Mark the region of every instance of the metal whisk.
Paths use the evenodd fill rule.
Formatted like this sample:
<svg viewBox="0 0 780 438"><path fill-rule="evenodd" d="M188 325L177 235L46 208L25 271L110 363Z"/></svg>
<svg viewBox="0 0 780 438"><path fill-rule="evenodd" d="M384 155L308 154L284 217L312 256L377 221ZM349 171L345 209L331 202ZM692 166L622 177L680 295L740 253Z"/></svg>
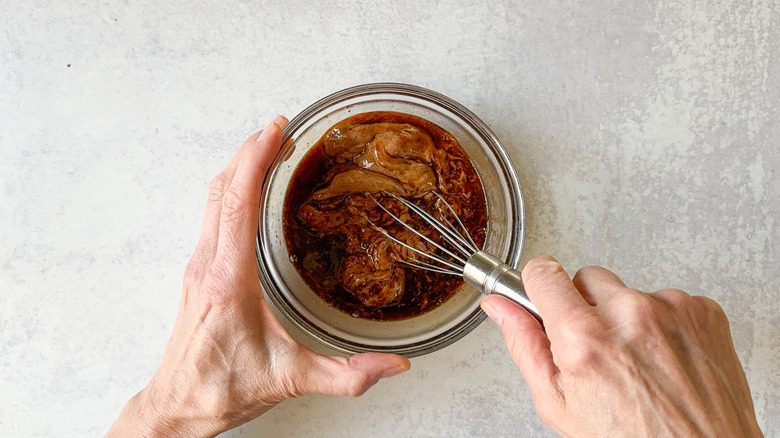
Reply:
<svg viewBox="0 0 780 438"><path fill-rule="evenodd" d="M500 294L521 305L540 321L540 315L525 293L520 271L514 269L493 255L479 248L452 207L441 195L432 191L452 214L455 224L451 223L443 214L441 221L414 203L390 193L384 193L405 205L409 210L417 214L437 231L442 239L450 248L446 247L415 229L391 212L372 196L368 195L382 210L396 221L434 247L436 251L423 251L408 244L391 235L383 228L375 225L369 221L373 227L397 244L431 261L432 263L416 260L400 260L407 265L429 271L460 276L469 284L484 294Z"/></svg>

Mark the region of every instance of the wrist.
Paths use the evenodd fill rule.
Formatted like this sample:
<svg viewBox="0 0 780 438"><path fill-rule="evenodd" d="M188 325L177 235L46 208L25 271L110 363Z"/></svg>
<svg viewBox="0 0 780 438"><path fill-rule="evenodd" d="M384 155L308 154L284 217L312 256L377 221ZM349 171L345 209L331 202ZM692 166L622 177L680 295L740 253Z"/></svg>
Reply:
<svg viewBox="0 0 780 438"><path fill-rule="evenodd" d="M152 406L148 401L148 387L135 395L126 403L117 419L111 427L105 437L119 437L130 436L147 437L149 438L167 436L168 431L161 415L155 412Z"/></svg>
<svg viewBox="0 0 780 438"><path fill-rule="evenodd" d="M225 429L219 420L189 415L180 406L173 393L166 393L154 379L149 385L130 399L124 407L119 417L109 431L107 437L137 436L146 438L167 437L213 437Z"/></svg>

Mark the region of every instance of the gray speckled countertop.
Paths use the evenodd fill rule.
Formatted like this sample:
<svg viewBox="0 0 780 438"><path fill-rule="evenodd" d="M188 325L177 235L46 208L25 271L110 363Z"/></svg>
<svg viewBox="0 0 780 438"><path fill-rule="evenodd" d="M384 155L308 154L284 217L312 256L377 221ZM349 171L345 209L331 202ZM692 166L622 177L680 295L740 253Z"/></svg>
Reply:
<svg viewBox="0 0 780 438"><path fill-rule="evenodd" d="M397 81L429 87L462 102L488 123L505 143L519 173L527 202L528 225L525 258L552 252L572 274L581 266L600 263L622 275L628 285L648 291L670 286L718 299L728 314L740 359L746 368L760 424L769 437L780 435L780 225L776 220L780 199L780 18L774 1L643 2L638 0L593 2L558 1L500 2L367 2L117 1L43 2L0 1L0 392L0 436L95 436L105 432L127 399L148 381L158 364L177 312L182 270L196 242L208 183L247 136L280 112L291 117L318 98L342 88L366 82ZM359 399L312 395L283 403L261 418L223 436L351 437L440 436L554 436L536 416L524 381L506 353L498 330L488 320L460 342L436 353L413 360L410 373L380 383Z"/></svg>

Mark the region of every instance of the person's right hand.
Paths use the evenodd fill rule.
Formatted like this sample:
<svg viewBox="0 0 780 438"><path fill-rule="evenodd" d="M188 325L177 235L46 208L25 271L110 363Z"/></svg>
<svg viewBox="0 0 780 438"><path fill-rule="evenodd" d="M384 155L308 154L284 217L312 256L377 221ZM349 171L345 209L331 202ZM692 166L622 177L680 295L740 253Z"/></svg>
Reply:
<svg viewBox="0 0 780 438"><path fill-rule="evenodd" d="M544 330L531 315L515 304L497 295L484 297L482 308L501 327L509 351L529 385L538 414L545 423L561 435L584 437L622 436L741 437L761 436L746 378L734 348L726 315L714 300L671 289L646 294L629 288L613 273L603 268L591 267L580 270L572 281L555 259L545 256L530 261L523 271L523 280L530 299L537 307L544 322Z"/></svg>

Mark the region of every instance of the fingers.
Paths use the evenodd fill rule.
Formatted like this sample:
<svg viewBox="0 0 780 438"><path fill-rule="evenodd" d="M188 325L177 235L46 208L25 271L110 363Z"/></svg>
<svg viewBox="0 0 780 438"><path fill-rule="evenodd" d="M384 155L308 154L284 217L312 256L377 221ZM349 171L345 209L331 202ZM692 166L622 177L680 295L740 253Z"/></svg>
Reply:
<svg viewBox="0 0 780 438"><path fill-rule="evenodd" d="M557 382L559 371L553 360L549 341L543 329L536 319L520 306L498 295L489 295L482 300L481 307L487 314L501 329L510 355L519 368L529 387L535 399L540 402L556 401L560 399L560 393Z"/></svg>
<svg viewBox="0 0 780 438"><path fill-rule="evenodd" d="M410 363L407 358L396 355L377 353L362 353L349 358L335 357L328 357L316 355L313 365L303 376L303 381L301 391L305 393L317 393L343 395L355 397L361 395L381 379L394 376L410 369Z"/></svg>
<svg viewBox="0 0 780 438"><path fill-rule="evenodd" d="M611 298L619 293L627 290L626 286L618 276L605 268L597 266L590 266L581 269L576 273L572 281L583 297L589 304L594 305L605 303Z"/></svg>
<svg viewBox="0 0 780 438"><path fill-rule="evenodd" d="M209 191L202 235L211 236L215 242L218 234L219 221L222 202L225 193L229 187L234 175L241 157L245 154L246 150L253 146L257 141L263 130L260 130L250 136L233 156L223 171L213 179L209 187Z"/></svg>
<svg viewBox="0 0 780 438"><path fill-rule="evenodd" d="M224 258L227 266L233 266L243 260L254 260L254 244L258 223L258 210L263 179L281 145L281 127L275 123L270 123L261 133L255 142L249 143L247 148L241 152L233 175L229 185L223 194L219 219L217 249L216 259Z"/></svg>
<svg viewBox="0 0 780 438"><path fill-rule="evenodd" d="M555 327L557 322L567 320L573 313L584 306L589 306L572 282L562 267L553 257L546 255L535 258L528 262L522 272L522 277L528 296L538 310L547 327Z"/></svg>
<svg viewBox="0 0 780 438"><path fill-rule="evenodd" d="M209 187L209 191L200 238L196 252L198 256L204 263L213 260L217 247L223 199L230 187L241 160L249 150L259 148L259 139L263 132L262 130L251 135L242 145L222 172L213 179ZM287 124L287 119L280 115L272 122L281 127Z"/></svg>
<svg viewBox="0 0 780 438"><path fill-rule="evenodd" d="M213 259L217 245L220 216L222 208L222 200L231 183L241 156L255 143L263 131L261 130L251 135L232 158L224 170L212 180L210 185L201 233L198 248L200 252L208 254L210 259Z"/></svg>

